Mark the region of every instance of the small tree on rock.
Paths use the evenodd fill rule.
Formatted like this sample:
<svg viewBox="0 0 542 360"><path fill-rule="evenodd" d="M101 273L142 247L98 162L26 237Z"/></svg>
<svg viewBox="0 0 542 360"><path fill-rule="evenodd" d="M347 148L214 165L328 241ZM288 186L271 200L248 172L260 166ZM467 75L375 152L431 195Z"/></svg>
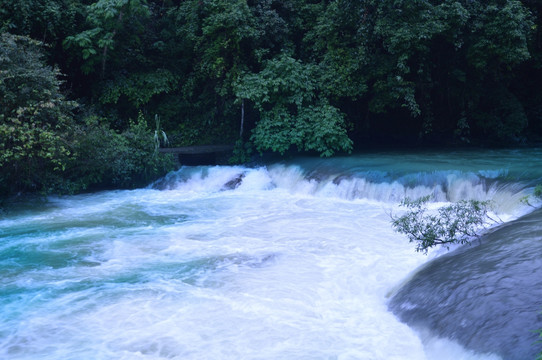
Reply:
<svg viewBox="0 0 542 360"><path fill-rule="evenodd" d="M410 242L416 243L416 251L426 253L429 248L437 245L460 244L468 243L473 239L478 238L481 230L490 222L495 222L488 214L490 207L490 201L465 200L442 207L438 209L437 213L433 214L428 213L427 208L427 203L429 200L429 195L416 200L405 199L400 205L407 208L407 213L398 217L392 215L392 227L399 233L406 234Z"/></svg>

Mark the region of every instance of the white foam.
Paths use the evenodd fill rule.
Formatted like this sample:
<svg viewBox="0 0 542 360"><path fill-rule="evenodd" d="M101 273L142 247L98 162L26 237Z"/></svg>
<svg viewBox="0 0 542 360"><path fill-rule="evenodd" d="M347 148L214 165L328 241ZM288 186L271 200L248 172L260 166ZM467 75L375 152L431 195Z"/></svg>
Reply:
<svg viewBox="0 0 542 360"><path fill-rule="evenodd" d="M495 210L500 214L525 213L525 206L520 200L529 193L529 188L520 183L501 183L497 180L489 183L487 179L494 179L507 173L503 170L474 172L446 171L406 175L394 180L384 176L381 180L371 179L370 173L351 174L345 177L339 173L321 174L316 178L308 176L299 165L274 165L269 167L262 167L250 169L239 167L216 167L184 168L177 172L171 174L161 182L166 184L166 188L176 190L169 196L186 198L204 196L225 190L234 190L238 192L265 190L276 188L282 189L293 195L300 195L337 198L349 200L364 199L395 203L399 202L406 198L414 199L429 196L431 201L442 202L468 200L492 201ZM479 176L484 176L485 181Z"/></svg>
<svg viewBox="0 0 542 360"><path fill-rule="evenodd" d="M402 211L397 203L406 197L432 196L430 211L456 200L471 198L498 202L497 215L507 221L528 208L519 201L526 191L522 185L481 182L480 176L499 178L499 174L448 172L422 174L418 183L395 177L377 179L355 173L321 173L311 177L298 165L278 165L258 168L230 167L185 168L168 176L161 185L168 190L140 189L51 199L52 210L1 221L6 233L17 230L9 241L36 252L38 259L49 251L62 250L74 258L66 265L55 267L33 262L30 269L22 266L2 279L6 295L0 323L0 358L19 359L331 359L493 359L492 355L475 354L450 341L428 337L399 322L386 308L387 296L418 267L445 250L435 248L427 256L417 253L404 236L392 232L389 214ZM43 228L43 235L35 237L20 231L25 227ZM11 269L16 260L0 260L0 266ZM0 250L7 252L11 248L4 243Z"/></svg>
<svg viewBox="0 0 542 360"><path fill-rule="evenodd" d="M26 272L29 289L56 284L41 298L30 298L11 311L12 315L0 324L0 356L12 359L73 359L80 358L107 359L329 359L432 359L418 334L400 322L387 310L386 295L391 288L428 258L413 251L413 246L389 227L389 206L365 200L347 201L343 199L292 194L284 189L255 190L267 181L256 171L256 178L247 191L226 191L212 194L209 198L185 199L176 204L160 205L163 192L153 191L142 192L157 213L156 206L165 206L166 212L194 210L190 221L146 228L112 229L94 235L99 253L91 256L98 265L50 269L42 276ZM115 194L129 202L134 201L133 192ZM460 352L454 344L449 351Z"/></svg>

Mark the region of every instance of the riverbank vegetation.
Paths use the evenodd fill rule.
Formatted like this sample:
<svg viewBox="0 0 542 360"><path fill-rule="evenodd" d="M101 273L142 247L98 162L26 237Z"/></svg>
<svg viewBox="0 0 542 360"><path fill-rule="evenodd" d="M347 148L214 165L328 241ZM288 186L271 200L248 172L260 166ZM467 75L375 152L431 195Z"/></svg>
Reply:
<svg viewBox="0 0 542 360"><path fill-rule="evenodd" d="M170 159L157 154L153 145L154 132L166 132L172 146L238 142L238 159L246 151L285 153L294 149L327 156L361 147L386 144L451 145L471 144L500 145L538 141L542 135L542 44L540 40L542 4L529 0L454 1L250 0L43 0L14 1L0 0L0 193L3 197L23 191L78 191L94 187L135 187L171 167ZM160 120L160 129L153 129L156 115Z"/></svg>

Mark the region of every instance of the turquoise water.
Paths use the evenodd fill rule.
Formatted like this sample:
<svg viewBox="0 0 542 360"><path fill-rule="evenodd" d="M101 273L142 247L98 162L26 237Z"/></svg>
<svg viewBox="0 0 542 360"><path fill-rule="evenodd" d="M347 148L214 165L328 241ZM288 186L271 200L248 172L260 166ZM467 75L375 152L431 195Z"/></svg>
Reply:
<svg viewBox="0 0 542 360"><path fill-rule="evenodd" d="M402 322L388 310L389 296L421 265L447 252L438 248L425 255L416 253L405 237L391 231L389 214L402 211L397 204L404 198L431 195L434 208L451 201L474 198L493 200L498 217L508 222L533 210L520 201L542 180L542 149L523 150L436 152L381 152L330 159L301 158L255 167L185 167L143 190L111 191L65 197L20 201L0 218L0 358L13 359L462 359L500 358L489 351L480 355L443 336L423 336Z"/></svg>

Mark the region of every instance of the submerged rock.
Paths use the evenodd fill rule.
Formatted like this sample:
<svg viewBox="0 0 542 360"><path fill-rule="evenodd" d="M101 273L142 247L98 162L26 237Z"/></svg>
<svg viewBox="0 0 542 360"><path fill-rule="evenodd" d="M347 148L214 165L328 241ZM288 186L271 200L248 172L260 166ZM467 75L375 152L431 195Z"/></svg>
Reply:
<svg viewBox="0 0 542 360"><path fill-rule="evenodd" d="M227 190L231 190L235 189L241 184L244 177L245 177L245 173L241 173L234 178L223 185L222 189L223 191Z"/></svg>
<svg viewBox="0 0 542 360"><path fill-rule="evenodd" d="M539 337L533 330L542 329L542 210L539 210L503 226L482 238L479 245L466 246L436 259L427 264L393 296L389 304L390 309L404 322L415 328L428 330L434 335L451 339L458 342L467 348L482 353L494 353L505 359L517 360L534 359L538 353L542 351L542 344L536 343Z"/></svg>

